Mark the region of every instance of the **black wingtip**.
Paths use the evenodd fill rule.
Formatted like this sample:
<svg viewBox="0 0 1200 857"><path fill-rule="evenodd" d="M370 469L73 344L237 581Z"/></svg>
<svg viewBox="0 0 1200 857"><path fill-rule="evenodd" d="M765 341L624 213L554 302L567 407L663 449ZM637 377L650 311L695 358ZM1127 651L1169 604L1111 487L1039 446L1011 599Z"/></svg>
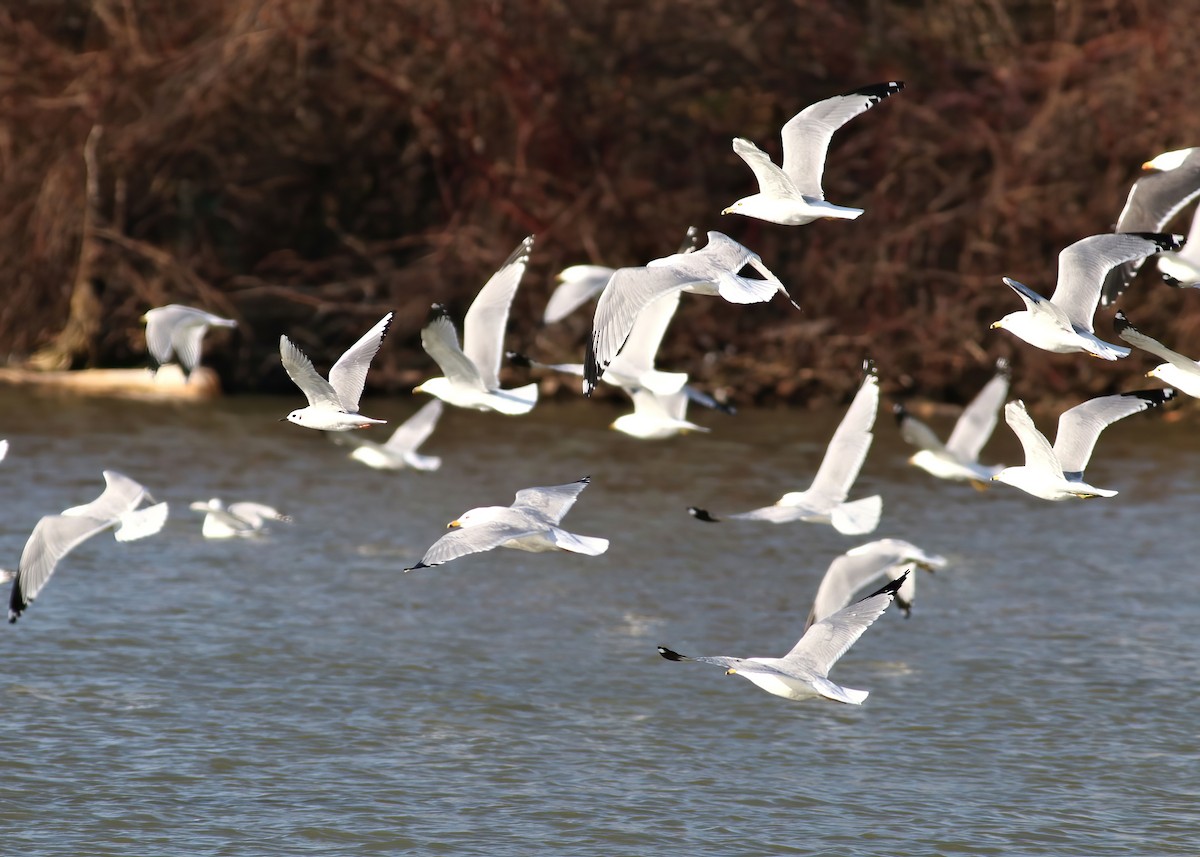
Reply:
<svg viewBox="0 0 1200 857"><path fill-rule="evenodd" d="M1181 288L1181 281L1171 275L1163 273L1161 276L1165 284L1174 288Z"/></svg>
<svg viewBox="0 0 1200 857"><path fill-rule="evenodd" d="M505 351L505 358L513 365L528 368L532 368L534 362L528 356L516 351Z"/></svg>
<svg viewBox="0 0 1200 857"><path fill-rule="evenodd" d="M1146 407L1150 408L1159 406L1176 397L1177 393L1173 387L1162 388L1146 389L1127 392L1120 395L1140 398L1147 403Z"/></svg>
<svg viewBox="0 0 1200 857"><path fill-rule="evenodd" d="M902 403L894 403L892 409L895 420L898 425L902 424L910 415L908 411Z"/></svg>
<svg viewBox="0 0 1200 857"><path fill-rule="evenodd" d="M1125 315L1122 310L1118 310L1114 316L1113 327L1118 334L1133 327Z"/></svg>
<svg viewBox="0 0 1200 857"><path fill-rule="evenodd" d="M909 569L898 577L876 591L867 596L862 600L883 594L887 594L895 597L898 591L911 572Z"/></svg>
<svg viewBox="0 0 1200 857"><path fill-rule="evenodd" d="M591 483L591 475L586 475L577 480L578 483L582 483L586 485Z"/></svg>
<svg viewBox="0 0 1200 857"><path fill-rule="evenodd" d="M444 304L439 303L435 303L431 305L427 323L431 323L443 318L450 319L450 315L448 310Z"/></svg>
<svg viewBox="0 0 1200 857"><path fill-rule="evenodd" d="M403 570L405 573L419 569L431 567L423 562L419 562L411 567L404 568Z"/></svg>
<svg viewBox="0 0 1200 857"><path fill-rule="evenodd" d="M906 87L904 81L887 81L865 86L845 94L848 95L860 95L870 98L876 103L901 91Z"/></svg>
<svg viewBox="0 0 1200 857"><path fill-rule="evenodd" d="M684 661L690 659L685 656L678 653L664 646L660 645L656 647L658 652L665 659L673 661Z"/></svg>
<svg viewBox="0 0 1200 857"><path fill-rule="evenodd" d="M862 368L865 376L871 376L878 377L877 367L873 359L869 357L864 357L862 364Z"/></svg>
<svg viewBox="0 0 1200 857"><path fill-rule="evenodd" d="M718 523L719 519L712 515L707 510L697 507L688 507L687 511L690 515L698 520L711 523Z"/></svg>
<svg viewBox="0 0 1200 857"><path fill-rule="evenodd" d="M1154 243L1159 251L1176 251L1182 248L1185 242L1183 236L1178 234L1149 232L1136 232L1134 233L1128 233L1143 239Z"/></svg>

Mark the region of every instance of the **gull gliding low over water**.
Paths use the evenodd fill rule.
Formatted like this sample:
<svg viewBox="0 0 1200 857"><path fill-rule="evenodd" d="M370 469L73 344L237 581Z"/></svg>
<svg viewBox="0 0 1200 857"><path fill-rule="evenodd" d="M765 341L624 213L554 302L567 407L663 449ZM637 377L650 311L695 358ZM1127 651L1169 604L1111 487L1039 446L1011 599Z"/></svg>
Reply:
<svg viewBox="0 0 1200 857"><path fill-rule="evenodd" d="M1168 348L1156 340L1142 333L1129 323L1123 312L1117 311L1114 321L1114 328L1121 338L1132 345L1168 361L1147 372L1147 377L1154 377L1192 397L1200 398L1200 363Z"/></svg>
<svg viewBox="0 0 1200 857"><path fill-rule="evenodd" d="M902 438L907 442L918 447L919 451L909 458L909 463L936 477L954 481L969 481L978 488L986 488L992 476L1004 465L981 465L978 460L979 454L991 436L1008 393L1010 374L1007 360L1000 358L996 363L996 373L961 413L949 438L944 444L927 425L915 417L901 404L896 404L893 410L899 425Z"/></svg>
<svg viewBox="0 0 1200 857"><path fill-rule="evenodd" d="M657 647L661 656L669 660L708 663L724 667L727 675L740 675L771 694L795 700L818 697L855 705L861 704L870 692L840 686L829 679L828 675L833 666L895 599L896 594L910 573L906 572L874 593L810 625L789 653L781 658L691 657L682 655L664 646Z"/></svg>
<svg viewBox="0 0 1200 857"><path fill-rule="evenodd" d="M251 536L263 532L266 521L270 520L291 523L293 519L270 506L250 501L235 502L227 506L218 498L211 498L208 502L197 501L190 504L189 509L205 514L202 526L202 536L211 539L220 539Z"/></svg>
<svg viewBox="0 0 1200 857"><path fill-rule="evenodd" d="M285 420L307 428L329 431L347 431L387 422L358 414L359 403L370 364L383 342L394 316L390 311L369 331L338 359L330 370L328 381L319 375L308 358L286 335L280 337L280 350L282 363L289 376L305 395L310 405L293 411L280 421Z"/></svg>
<svg viewBox="0 0 1200 857"><path fill-rule="evenodd" d="M1068 246L1059 253L1057 286L1049 300L1017 281L1005 276L1002 280L1021 297L1027 310L1010 313L992 324L992 329L1005 329L1030 344L1047 351L1058 353L1083 352L1105 360L1116 360L1129 354L1129 349L1102 341L1094 335L1093 320L1106 274L1121 263L1141 259L1165 250L1175 250L1181 246L1181 236L1155 233L1107 233L1087 237Z"/></svg>
<svg viewBox="0 0 1200 857"><path fill-rule="evenodd" d="M1115 496L1118 491L1094 487L1083 480L1083 474L1101 432L1110 424L1126 417L1159 405L1175 396L1174 389L1142 390L1094 398L1061 413L1054 445L1036 428L1021 400L1008 403L1005 408L1005 419L1020 441L1026 457L1025 466L1007 467L992 478L1011 485L1040 498L1053 501Z"/></svg>
<svg viewBox="0 0 1200 857"><path fill-rule="evenodd" d="M593 556L602 554L608 549L608 539L576 535L560 528L559 524L580 493L590 482L590 476L579 480L565 485L529 488L518 491L513 503L507 507L494 506L480 507L469 510L447 525L454 531L445 535L430 547L420 562L404 571L440 565L462 556L502 547L532 552L565 551Z"/></svg>
<svg viewBox="0 0 1200 857"><path fill-rule="evenodd" d="M833 436L811 485L806 491L785 493L774 505L739 514L726 516L729 520L761 520L776 523L799 521L830 524L842 534L857 535L872 532L878 524L882 508L882 498L876 495L847 503L848 494L861 469L871 445L879 398L878 378L874 366L867 362L867 373L859 390ZM716 522L721 520L700 507L689 507L688 512L701 521Z"/></svg>
<svg viewBox="0 0 1200 857"><path fill-rule="evenodd" d="M940 555L930 554L904 540L887 538L867 543L854 548L835 558L828 568L818 588L805 628L847 606L860 592L878 584L881 579L895 580L918 567L931 572L946 565L946 559ZM910 612L915 596L915 576L909 575L896 593L896 604L907 616Z"/></svg>
<svg viewBox="0 0 1200 857"><path fill-rule="evenodd" d="M783 152L782 168L771 161L768 155L752 142L742 138L734 138L733 149L752 169L759 186L759 192L739 200L723 210L721 214L739 214L784 225L803 225L822 218L853 220L863 214L863 210L831 204L825 200L822 179L828 148L834 133L848 121L904 88L904 82L892 81L872 85L812 104L797 114L784 125L781 132Z"/></svg>
<svg viewBox="0 0 1200 857"><path fill-rule="evenodd" d="M176 304L150 310L141 318L146 325L146 342L155 370L175 357L183 370L185 376L189 376L199 363L203 338L208 329L213 326L234 328L238 325L235 320L223 318L199 309Z"/></svg>
<svg viewBox="0 0 1200 857"><path fill-rule="evenodd" d="M415 393L428 393L453 406L478 410L491 410L510 415L521 415L529 412L536 404L538 395L537 383L509 390L501 389L498 375L503 354L503 339L511 304L526 268L534 241L530 235L516 249L479 292L465 316L461 348L453 322L444 306L437 304L432 305L430 320L421 331L422 347L439 367L444 375L425 381L414 389Z"/></svg>
<svg viewBox="0 0 1200 857"><path fill-rule="evenodd" d="M795 305L783 284L762 262L758 255L722 233L709 230L707 246L694 251L676 254L652 261L645 266L620 268L613 273L598 302L587 347L584 366L584 394L589 395L626 343L640 313L658 299L680 291L709 295L718 295L731 303L743 304L769 301L779 291ZM747 265L761 274L763 279L744 277L739 274Z"/></svg>
<svg viewBox="0 0 1200 857"><path fill-rule="evenodd" d="M389 470L413 469L424 471L435 471L441 466L441 457L422 455L416 451L431 435L444 410L443 402L436 398L427 402L393 432L387 441L379 443L368 440L357 434L329 434L335 443L350 445L354 448L349 457L374 469Z"/></svg>

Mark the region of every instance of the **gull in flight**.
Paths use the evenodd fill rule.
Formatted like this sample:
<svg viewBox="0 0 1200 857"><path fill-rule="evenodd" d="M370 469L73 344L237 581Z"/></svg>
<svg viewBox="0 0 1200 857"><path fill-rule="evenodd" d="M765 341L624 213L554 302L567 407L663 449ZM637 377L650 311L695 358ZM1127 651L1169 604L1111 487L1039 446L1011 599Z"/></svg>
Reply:
<svg viewBox="0 0 1200 857"><path fill-rule="evenodd" d="M366 334L339 358L330 370L328 381L320 376L307 356L285 335L280 337L280 350L282 363L289 376L305 395L310 405L293 411L282 419L309 428L328 431L349 431L387 422L358 414L359 404L370 363L378 351L389 329L394 313L390 311Z"/></svg>
<svg viewBox="0 0 1200 857"><path fill-rule="evenodd" d="M143 500L153 501L144 486L118 472L107 470L102 472L106 483L105 491L93 502L64 510L61 514L42 517L35 526L24 547L11 591L8 617L10 623L15 622L39 594L63 557L86 540L104 530L113 528L116 540L122 542L138 540L159 532L165 523L168 513L168 504L164 502L138 509Z"/></svg>
<svg viewBox="0 0 1200 857"><path fill-rule="evenodd" d="M455 327L445 308L439 304L433 304L430 320L421 331L422 346L439 367L444 375L423 382L413 391L428 393L453 406L478 410L492 410L509 415L521 415L529 412L536 404L538 392L536 383L509 390L501 389L498 376L503 350L503 338L511 304L528 262L534 239L529 235L481 289L465 316L462 346L460 347Z"/></svg>
<svg viewBox="0 0 1200 857"><path fill-rule="evenodd" d="M441 457L423 455L415 451L430 437L445 408L441 400L434 399L427 402L395 430L386 442L378 443L364 439L359 434L333 434L327 435L336 443L355 447L348 457L375 469L398 470L409 468L424 471L437 470L441 465Z"/></svg>
<svg viewBox="0 0 1200 857"><path fill-rule="evenodd" d="M658 440L690 432L708 432L709 429L686 420L686 411L689 399L685 391L661 395L647 389L635 388L630 393L634 403L635 412L620 416L610 425L613 429L639 439Z"/></svg>
<svg viewBox="0 0 1200 857"><path fill-rule="evenodd" d="M916 418L901 404L896 404L893 409L903 439L920 450L908 459L910 463L936 477L954 481L969 481L977 488L982 489L988 486L993 475L1002 469L1003 465L983 465L978 460L980 452L991 436L1008 393L1010 376L1009 365L1003 357L996 361L996 373L962 412L945 444L926 424Z"/></svg>
<svg viewBox="0 0 1200 857"><path fill-rule="evenodd" d="M1142 333L1129 323L1123 312L1118 311L1114 320L1114 327L1121 338L1132 345L1168 361L1147 372L1147 377L1154 377L1192 397L1200 398L1200 363L1166 347L1156 340Z"/></svg>
<svg viewBox="0 0 1200 857"><path fill-rule="evenodd" d="M445 535L430 547L420 562L404 571L440 565L463 556L502 547L532 552L565 551L593 556L604 554L609 544L607 539L577 535L561 529L559 524L580 493L591 482L588 476L575 482L557 486L527 488L517 492L514 502L508 507L494 506L480 507L468 510L447 525L454 531Z"/></svg>
<svg viewBox="0 0 1200 857"><path fill-rule="evenodd" d="M671 661L695 661L724 667L727 675L740 675L771 694L795 700L818 697L855 705L861 704L870 692L839 686L828 678L829 672L841 657L893 601L909 573L906 572L874 593L810 625L789 653L782 658L688 657L663 646L657 648L661 656Z"/></svg>
<svg viewBox="0 0 1200 857"><path fill-rule="evenodd" d="M1187 148L1163 153L1144 163L1141 168L1149 172L1133 183L1114 229L1118 233L1160 233L1168 222L1191 201L1200 195L1200 148ZM1100 303L1105 306L1111 305L1129 285L1141 266L1142 259L1138 258L1123 263L1109 272L1104 281ZM1159 269L1165 276L1164 259L1162 255L1158 259Z"/></svg>
<svg viewBox="0 0 1200 857"><path fill-rule="evenodd" d="M833 436L811 485L806 491L785 493L774 505L744 513L727 516L728 520L762 520L777 523L800 521L830 524L842 534L855 535L870 533L879 523L883 500L877 495L847 503L848 493L859 473L873 440L872 431L877 412L879 396L878 379L874 367L868 361L864 381ZM716 522L720 520L706 510L691 506L688 512L701 521Z"/></svg>
<svg viewBox="0 0 1200 857"><path fill-rule="evenodd" d="M928 553L907 541L889 538L873 541L854 548L834 559L828 568L818 588L805 628L807 628L850 604L856 595L869 587L879 585L880 580L896 580L917 567L931 572L946 565L946 559L939 555ZM915 595L915 576L908 576L896 592L896 603L906 616L910 614Z"/></svg>
<svg viewBox="0 0 1200 857"><path fill-rule="evenodd" d="M1030 344L1047 351L1058 353L1084 352L1101 359L1114 360L1128 356L1130 349L1104 342L1093 334L1093 320L1105 278L1109 271L1122 263L1141 259L1165 250L1176 250L1182 245L1180 236L1155 233L1110 233L1090 236L1068 246L1059 253L1057 286L1048 300L1018 281L1005 276L1002 280L1022 298L1027 309L1009 314L990 325L994 329L1005 329Z"/></svg>
<svg viewBox="0 0 1200 857"><path fill-rule="evenodd" d="M1076 498L1113 497L1118 491L1095 487L1084 481L1083 475L1101 431L1109 425L1121 419L1159 405L1175 396L1173 388L1142 390L1094 398L1066 411L1060 416L1054 445L1037 429L1020 399L1009 403L1005 406L1005 419L1019 439L1025 453L1026 465L1004 468L992 479L1011 485L1042 499L1060 501Z"/></svg>
<svg viewBox="0 0 1200 857"><path fill-rule="evenodd" d="M904 88L904 82L892 81L872 85L810 105L792 118L782 127L783 162L780 168L750 140L734 138L733 149L750 167L759 185L759 192L739 200L723 210L722 214L734 213L784 225L803 225L821 218L854 220L862 214L864 210L831 204L825 200L822 179L828 148L834 133L851 119Z"/></svg>
<svg viewBox="0 0 1200 857"><path fill-rule="evenodd" d="M620 268L613 273L598 302L587 347L584 368L584 394L589 395L626 343L640 314L655 301L680 291L719 296L732 303L743 304L769 301L777 291L792 300L783 284L763 263L758 255L722 233L709 231L705 248L653 260L645 266ZM748 265L762 275L763 279L740 276L740 271Z"/></svg>
<svg viewBox="0 0 1200 857"><path fill-rule="evenodd" d="M150 310L140 319L146 324L146 337L147 347L155 370L175 357L180 365L185 376L189 376L199 363L203 337L211 326L237 327L237 321L220 317L202 310L182 305L173 304Z"/></svg>
<svg viewBox="0 0 1200 857"><path fill-rule="evenodd" d="M272 520L291 523L293 519L270 506L248 501L231 503L227 507L219 498L213 498L206 502L198 501L191 503L189 509L205 514L202 526L202 534L205 538L216 539L251 536L264 531L265 521Z"/></svg>

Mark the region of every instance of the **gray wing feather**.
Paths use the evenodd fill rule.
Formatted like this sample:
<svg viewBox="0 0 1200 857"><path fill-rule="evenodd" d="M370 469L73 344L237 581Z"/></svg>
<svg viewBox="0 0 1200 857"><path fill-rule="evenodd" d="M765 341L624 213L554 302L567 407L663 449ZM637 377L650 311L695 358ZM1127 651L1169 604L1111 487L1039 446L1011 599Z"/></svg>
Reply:
<svg viewBox="0 0 1200 857"><path fill-rule="evenodd" d="M1119 420L1152 407L1157 403L1136 393L1123 393L1091 399L1064 412L1059 419L1058 428L1053 449L1065 473L1081 474L1085 470L1099 436L1106 427Z"/></svg>
<svg viewBox="0 0 1200 857"><path fill-rule="evenodd" d="M977 461L980 453L992 434L998 421L1000 410L1004 403L1009 389L1009 375L1006 362L998 365L997 374L990 379L972 401L966 407L956 423L946 444L947 449L964 460L972 462Z"/></svg>
<svg viewBox="0 0 1200 857"><path fill-rule="evenodd" d="M443 536L429 548L420 562L420 566L436 566L469 554L488 551L498 547L509 540L535 534L536 530L500 521L495 521L464 529L456 529Z"/></svg>
<svg viewBox="0 0 1200 857"><path fill-rule="evenodd" d="M845 501L851 488L861 469L873 439L872 431L877 412L879 398L878 377L871 372L865 378L849 409L836 430L820 466L807 493L835 505Z"/></svg>
<svg viewBox="0 0 1200 857"><path fill-rule="evenodd" d="M1194 150L1177 169L1160 172L1154 172L1143 176L1133 183L1124 207L1117 220L1116 232L1158 232L1190 201L1200 195L1200 147Z"/></svg>
<svg viewBox="0 0 1200 857"><path fill-rule="evenodd" d="M1015 400L1005 405L1005 420L1016 435L1024 451L1026 466L1047 471L1062 476L1063 468L1055 451L1043 434L1038 430L1030 417L1022 400Z"/></svg>
<svg viewBox="0 0 1200 857"><path fill-rule="evenodd" d="M397 453L414 452L431 435L444 410L441 400L435 398L430 401L397 428L383 446L390 451Z"/></svg>
<svg viewBox="0 0 1200 857"><path fill-rule="evenodd" d="M282 365L289 376L306 397L310 406L324 405L340 410L343 406L333 386L318 374L309 358L285 335L280 336L280 352Z"/></svg>
<svg viewBox="0 0 1200 857"><path fill-rule="evenodd" d="M460 348L453 323L441 307L435 305L437 312L421 331L421 340L423 348L438 365L445 377L453 383L476 388L483 391L487 390L476 367Z"/></svg>
<svg viewBox="0 0 1200 857"><path fill-rule="evenodd" d="M463 350L467 357L475 366L486 389L493 390L499 388L498 374L503 353L503 340L511 303L526 267L534 241L533 236L528 236L516 249L504 264L485 284L470 307L464 319Z"/></svg>
<svg viewBox="0 0 1200 857"><path fill-rule="evenodd" d="M654 368L656 354L667 329L676 311L682 291L672 290L653 300L638 313L629 334L625 345L611 363L610 368L617 367L616 371L635 375Z"/></svg>
<svg viewBox="0 0 1200 857"><path fill-rule="evenodd" d="M1072 325L1089 332L1093 332L1093 320L1106 276L1111 269L1125 262L1142 259L1163 249L1156 242L1133 234L1113 233L1089 236L1066 247L1059 253L1057 286L1050 300L1065 313Z"/></svg>
<svg viewBox="0 0 1200 857"><path fill-rule="evenodd" d="M590 482L590 477L584 477L576 482L555 486L526 488L517 492L511 508L532 511L548 520L551 524L558 524L575 502L581 492Z"/></svg>
<svg viewBox="0 0 1200 857"><path fill-rule="evenodd" d="M331 369L329 375L329 382L344 410L350 413L357 413L368 370L386 335L395 313L389 312L337 360Z"/></svg>
<svg viewBox="0 0 1200 857"><path fill-rule="evenodd" d="M790 666L810 669L821 675L827 675L832 667L894 600L893 592L882 592L867 597L840 610L810 626L793 648L782 660Z"/></svg>
<svg viewBox="0 0 1200 857"><path fill-rule="evenodd" d="M1126 321L1125 326L1118 328L1118 335L1127 342L1147 352L1157 356L1183 371L1195 374L1200 374L1200 365L1186 356L1172 350L1161 343L1138 330Z"/></svg>
<svg viewBox="0 0 1200 857"><path fill-rule="evenodd" d="M117 471L105 470L103 476L107 487L98 498L90 503L65 509L61 514L68 517L82 516L112 522L125 513L134 509L149 494L143 485Z"/></svg>
<svg viewBox="0 0 1200 857"><path fill-rule="evenodd" d="M17 576L14 581L10 599L9 620L14 621L37 596L53 573L59 561L78 545L112 525L112 521L83 516L50 515L40 519L28 539L21 555Z"/></svg>
<svg viewBox="0 0 1200 857"><path fill-rule="evenodd" d="M798 197L800 193L793 181L779 166L772 162L768 155L752 142L743 138L734 138L733 149L751 169L759 186L759 192L767 196L778 197Z"/></svg>
<svg viewBox="0 0 1200 857"><path fill-rule="evenodd" d="M597 305L584 368L593 370L596 380L600 377L624 345L640 312L654 300L681 289L687 280L670 267L633 267L617 269L602 293Z"/></svg>

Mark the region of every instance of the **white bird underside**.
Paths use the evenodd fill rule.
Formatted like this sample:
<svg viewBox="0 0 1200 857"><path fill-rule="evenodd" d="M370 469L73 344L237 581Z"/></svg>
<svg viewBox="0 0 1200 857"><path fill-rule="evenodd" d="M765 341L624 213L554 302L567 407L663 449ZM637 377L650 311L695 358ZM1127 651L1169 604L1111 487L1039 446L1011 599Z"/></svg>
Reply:
<svg viewBox="0 0 1200 857"><path fill-rule="evenodd" d="M687 394L681 391L661 396L646 389L634 389L631 393L635 409L633 413L621 416L612 423L611 428L636 438L653 440L662 439L689 432L706 432L710 430L685 419L688 400Z"/></svg>
<svg viewBox="0 0 1200 857"><path fill-rule="evenodd" d="M709 663L726 668L726 675L740 675L769 693L794 700L816 697L822 697L849 704L862 704L869 692L839 686L828 678L829 671L871 624L885 611L908 576L906 572L876 592L811 625L788 654L781 658L692 657L681 655L663 646L658 647L659 654L669 660Z"/></svg>
<svg viewBox="0 0 1200 857"><path fill-rule="evenodd" d="M387 334L394 316L390 311L336 361L330 371L328 380L320 376L307 356L285 335L280 337L281 361L288 375L304 394L309 403L307 407L293 411L284 419L307 428L329 431L347 431L387 422L358 414L359 403L370 364Z"/></svg>

